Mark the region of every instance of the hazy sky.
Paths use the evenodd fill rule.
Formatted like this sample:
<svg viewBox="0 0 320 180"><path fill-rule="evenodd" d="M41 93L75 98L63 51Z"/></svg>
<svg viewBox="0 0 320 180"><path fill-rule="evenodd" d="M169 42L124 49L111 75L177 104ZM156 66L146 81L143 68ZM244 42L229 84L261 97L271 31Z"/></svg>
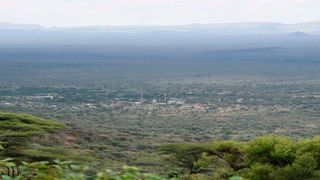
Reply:
<svg viewBox="0 0 320 180"><path fill-rule="evenodd" d="M290 23L309 21L320 20L320 0L0 0L0 21L6 21L16 23L24 23L39 24L47 26L64 26L87 25L130 25L137 24L144 25L148 24L153 25L167 25L178 24L201 23L241 22L254 21L272 21Z"/></svg>

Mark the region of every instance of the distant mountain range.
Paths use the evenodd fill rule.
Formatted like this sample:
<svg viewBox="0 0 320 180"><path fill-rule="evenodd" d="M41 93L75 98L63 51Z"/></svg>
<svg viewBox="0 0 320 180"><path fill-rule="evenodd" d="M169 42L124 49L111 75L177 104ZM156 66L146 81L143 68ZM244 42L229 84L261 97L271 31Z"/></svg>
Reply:
<svg viewBox="0 0 320 180"><path fill-rule="evenodd" d="M320 34L320 21L311 22L292 24L287 24L267 22L243 23L207 24L191 24L187 25L165 26L91 26L69 27L49 27L49 28L38 25L28 24L16 24L5 22L0 23L0 30L13 31L44 31L67 32L88 32L105 33L109 32L124 33L153 33L157 32L166 33L174 32L181 33L204 33L222 35L228 35L251 34L289 34L295 36L300 36Z"/></svg>
<svg viewBox="0 0 320 180"><path fill-rule="evenodd" d="M39 25L29 24L17 24L6 22L0 22L0 30L46 30L46 28Z"/></svg>

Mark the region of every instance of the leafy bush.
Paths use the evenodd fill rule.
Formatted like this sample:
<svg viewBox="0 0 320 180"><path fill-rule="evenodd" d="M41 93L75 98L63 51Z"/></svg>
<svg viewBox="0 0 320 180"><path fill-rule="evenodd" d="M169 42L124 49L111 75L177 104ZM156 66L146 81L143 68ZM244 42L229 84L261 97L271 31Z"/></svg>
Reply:
<svg viewBox="0 0 320 180"><path fill-rule="evenodd" d="M77 165L70 161L63 161L55 160L52 162L45 161L29 163L23 162L21 166L19 166L17 173L13 174L9 173L7 175L3 175L0 177L4 180L32 180L54 180L58 179L65 180L84 180L88 179L97 180L159 180L165 179L155 174L141 173L138 169L134 167L124 166L123 171L119 172L115 172L110 170L95 172L91 169L86 166ZM5 160L4 166L11 167L16 165L9 160ZM1 160L0 163L1 166Z"/></svg>
<svg viewBox="0 0 320 180"><path fill-rule="evenodd" d="M184 144L164 146L162 152L169 156L167 158L172 165L184 169L178 176L188 179L196 179L201 174L209 177L203 179L240 179L265 180L275 179L276 180L289 180L312 179L320 179L320 137L316 137L308 140L303 140L297 141L287 137L269 136L263 136L248 142L218 141L212 143L192 145ZM197 171L190 171L190 167L197 167ZM185 148L191 146L192 148Z"/></svg>
<svg viewBox="0 0 320 180"><path fill-rule="evenodd" d="M254 140L248 144L248 147L246 151L247 157L247 158L250 162L251 163L258 163L271 164L275 166L280 166L282 167L293 162L295 158L295 152L296 150L294 142L290 138L282 137L277 137L267 136L265 137L259 137Z"/></svg>
<svg viewBox="0 0 320 180"><path fill-rule="evenodd" d="M203 153L206 152L210 152L207 150L209 150L207 146L206 145L198 144L176 144L174 145L167 145L162 147L161 150L163 154L174 154L173 158L168 159L172 162L172 163L177 165L182 168L180 169L176 170L181 172L179 173L184 173L188 172L190 174L194 174L202 172L206 169L204 166L198 166L197 164L201 158Z"/></svg>

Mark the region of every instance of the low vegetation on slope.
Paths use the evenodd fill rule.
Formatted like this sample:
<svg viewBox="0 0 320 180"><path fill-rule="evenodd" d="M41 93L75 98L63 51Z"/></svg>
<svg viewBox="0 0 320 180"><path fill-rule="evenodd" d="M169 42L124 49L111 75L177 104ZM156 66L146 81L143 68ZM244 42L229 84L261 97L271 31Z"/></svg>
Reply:
<svg viewBox="0 0 320 180"><path fill-rule="evenodd" d="M153 179L155 180L163 178L150 174L140 173L137 168L125 166L122 172L118 173L108 170L96 172L84 165L85 163L81 164L70 161L65 161L55 160L54 157L61 157L61 155L49 151L49 155L47 151L55 147L44 147L38 144L32 143L34 137L43 136L48 133L52 133L64 128L64 126L53 121L47 120L30 115L5 113L0 112L0 179L13 180L36 179L40 180L44 179L48 180L52 179L80 179L94 179L98 180L109 179ZM42 150L35 148L32 146L40 146ZM70 154L70 159L75 159L71 156ZM67 152L61 151L62 154Z"/></svg>
<svg viewBox="0 0 320 180"><path fill-rule="evenodd" d="M164 158L165 169L171 169L167 173L167 178L182 179L207 179L254 180L290 180L313 179L320 179L320 137L315 137L311 139L307 139L297 140L286 137L272 136L263 136L247 142L231 141L215 141L211 143L193 144L177 144L165 145L161 147L159 157ZM125 166L123 170L118 173L109 170L97 169L83 162L61 161L55 157L69 157L71 161L75 159L71 155L57 156L53 153L46 153L46 147L42 147L35 150L34 137L56 132L65 127L53 121L46 120L28 115L0 113L0 179L14 180L33 179L92 179L96 180L113 179L133 180L144 179L156 180L165 179L157 175L139 172L137 168Z"/></svg>
<svg viewBox="0 0 320 180"><path fill-rule="evenodd" d="M0 140L1 146L0 157L14 157L17 159L25 160L27 151L29 151L29 148L32 143L32 137L42 136L47 133L51 133L60 130L64 128L64 126L53 121L42 119L34 116L23 114L13 114L0 112Z"/></svg>

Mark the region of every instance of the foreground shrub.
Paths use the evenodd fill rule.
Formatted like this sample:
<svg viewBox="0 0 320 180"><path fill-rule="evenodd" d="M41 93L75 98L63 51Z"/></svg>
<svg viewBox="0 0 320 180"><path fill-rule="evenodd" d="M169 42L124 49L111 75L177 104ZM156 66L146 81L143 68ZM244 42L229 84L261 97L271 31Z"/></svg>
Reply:
<svg viewBox="0 0 320 180"><path fill-rule="evenodd" d="M297 141L287 137L271 136L259 137L249 142L217 141L212 143L192 145L193 148L185 148L192 146L187 144L165 146L162 152L168 156L166 159L174 166L185 169L178 177L183 177L186 179L198 179L194 177L208 177L202 179L239 179L262 180L291 180L314 179L320 179L320 137L316 137L311 139ZM190 171L190 167L196 167L196 171ZM195 152L194 148L198 149ZM199 176L201 174L206 176Z"/></svg>
<svg viewBox="0 0 320 180"><path fill-rule="evenodd" d="M134 167L124 166L122 172L116 172L109 170L102 171L96 172L86 166L77 165L70 161L62 161L56 160L52 162L47 161L28 163L24 162L16 169L18 170L15 174L7 173L6 175L2 175L1 178L4 180L55 180L59 179L64 180L84 180L88 179L97 180L159 180L165 179L157 175L146 173L141 173L138 169ZM6 162L11 164L7 164L4 166L17 167L11 162Z"/></svg>
<svg viewBox="0 0 320 180"><path fill-rule="evenodd" d="M29 140L33 137L44 135L44 134L54 132L60 130L64 128L64 126L53 121L44 119L29 115L23 114L18 114L6 113L0 112L0 157L15 157L16 160L20 159L21 160L28 156L25 153L31 141Z"/></svg>

